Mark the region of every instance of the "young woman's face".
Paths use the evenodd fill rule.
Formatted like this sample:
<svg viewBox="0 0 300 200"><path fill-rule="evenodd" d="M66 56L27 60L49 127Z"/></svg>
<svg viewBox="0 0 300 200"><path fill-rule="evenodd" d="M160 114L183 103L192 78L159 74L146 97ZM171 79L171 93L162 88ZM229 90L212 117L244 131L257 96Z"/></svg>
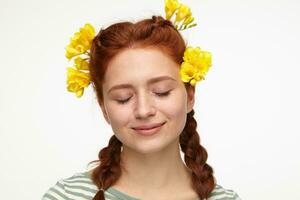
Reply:
<svg viewBox="0 0 300 200"><path fill-rule="evenodd" d="M129 148L134 151L142 153L150 153L157 152L170 145L178 142L179 136L185 125L186 119L186 114L192 110L194 103L194 89L186 90L184 84L180 79L179 66L160 50L152 48L139 48L135 49L128 49L123 51L113 58L109 64L104 79L103 90L104 102L101 108L106 120L111 126L115 135L123 144L123 148ZM146 136L138 133L137 129L151 127L155 125L162 125L159 130L155 134Z"/></svg>

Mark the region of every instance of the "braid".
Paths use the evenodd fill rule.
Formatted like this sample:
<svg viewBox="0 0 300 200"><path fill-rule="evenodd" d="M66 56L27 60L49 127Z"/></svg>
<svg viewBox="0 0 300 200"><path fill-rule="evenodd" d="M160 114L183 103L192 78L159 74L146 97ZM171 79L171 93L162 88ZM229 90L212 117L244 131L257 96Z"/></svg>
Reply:
<svg viewBox="0 0 300 200"><path fill-rule="evenodd" d="M192 172L192 184L194 189L198 195L201 199L205 199L209 197L209 195L213 190L215 186L215 179L213 175L213 168L206 163L208 155L206 149L200 145L200 139L198 134L196 130L197 123L193 116L195 111L193 110L187 114L187 121L183 131L180 136L180 144L181 148L184 153L184 159L187 166Z"/></svg>
<svg viewBox="0 0 300 200"><path fill-rule="evenodd" d="M94 197L93 200L103 200L105 199L104 195L104 191L107 189L117 181L121 175L120 158L121 149L122 143L117 139L115 135L114 135L110 138L108 146L104 148L99 152L98 156L100 163L93 171L91 176L92 180L99 190ZM95 162L97 161L92 161Z"/></svg>

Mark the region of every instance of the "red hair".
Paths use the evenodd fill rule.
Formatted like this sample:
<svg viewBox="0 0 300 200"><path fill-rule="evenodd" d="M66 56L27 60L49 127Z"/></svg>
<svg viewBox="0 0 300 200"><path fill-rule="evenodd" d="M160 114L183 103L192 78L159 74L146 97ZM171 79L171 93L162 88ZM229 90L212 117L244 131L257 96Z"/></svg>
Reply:
<svg viewBox="0 0 300 200"><path fill-rule="evenodd" d="M145 19L135 23L127 22L116 23L100 31L94 39L91 48L91 58L89 68L94 89L96 93L99 104L103 105L103 95L102 86L106 70L109 63L117 54L126 49L131 48L157 48L166 54L180 66L183 61L183 56L186 46L185 42L180 34L170 21L160 16L152 16L152 19ZM184 159L187 167L191 170L192 174L191 178L193 187L195 191L201 199L208 198L210 194L213 190L216 184L212 167L207 164L207 152L204 147L200 145L200 140L199 135L196 130L197 123L193 116L195 111L193 109L187 116L187 120L184 128L180 136L180 145L181 149L184 154ZM99 160L93 161L90 163L99 162L99 165L93 169L92 176L92 181L100 189L92 200L104 200L104 191L114 184L118 180L121 175L120 157L122 144L114 134L110 139L108 146L104 148L100 151L98 156ZM186 88L191 86L186 83Z"/></svg>

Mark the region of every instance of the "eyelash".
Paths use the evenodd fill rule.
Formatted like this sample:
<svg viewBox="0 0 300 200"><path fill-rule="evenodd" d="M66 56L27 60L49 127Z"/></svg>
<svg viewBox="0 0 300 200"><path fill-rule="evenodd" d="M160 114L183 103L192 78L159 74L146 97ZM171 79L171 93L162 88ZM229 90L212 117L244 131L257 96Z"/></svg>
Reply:
<svg viewBox="0 0 300 200"><path fill-rule="evenodd" d="M158 96L161 97L165 97L169 95L171 90L169 90L169 91L161 93L154 93ZM119 103L117 104L125 104L129 101L131 97L130 98L123 100L115 100Z"/></svg>
<svg viewBox="0 0 300 200"><path fill-rule="evenodd" d="M118 104L126 104L130 98L129 98L125 100L116 100Z"/></svg>
<svg viewBox="0 0 300 200"><path fill-rule="evenodd" d="M170 94L170 90L162 93L156 93L156 95L161 97L168 96Z"/></svg>

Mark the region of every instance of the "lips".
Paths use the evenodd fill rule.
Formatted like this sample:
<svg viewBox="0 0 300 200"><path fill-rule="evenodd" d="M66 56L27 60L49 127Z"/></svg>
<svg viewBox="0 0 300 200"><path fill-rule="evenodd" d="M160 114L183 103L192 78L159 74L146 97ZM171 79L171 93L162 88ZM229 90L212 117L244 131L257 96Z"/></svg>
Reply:
<svg viewBox="0 0 300 200"><path fill-rule="evenodd" d="M133 127L134 130L147 130L155 128L163 125L165 122L161 123L159 123L147 124L139 126Z"/></svg>
<svg viewBox="0 0 300 200"><path fill-rule="evenodd" d="M153 135L155 135L159 133L163 126L166 122L162 122L164 123L156 123L148 124L144 124L140 126L133 127L134 133L139 135L143 137L149 137Z"/></svg>

